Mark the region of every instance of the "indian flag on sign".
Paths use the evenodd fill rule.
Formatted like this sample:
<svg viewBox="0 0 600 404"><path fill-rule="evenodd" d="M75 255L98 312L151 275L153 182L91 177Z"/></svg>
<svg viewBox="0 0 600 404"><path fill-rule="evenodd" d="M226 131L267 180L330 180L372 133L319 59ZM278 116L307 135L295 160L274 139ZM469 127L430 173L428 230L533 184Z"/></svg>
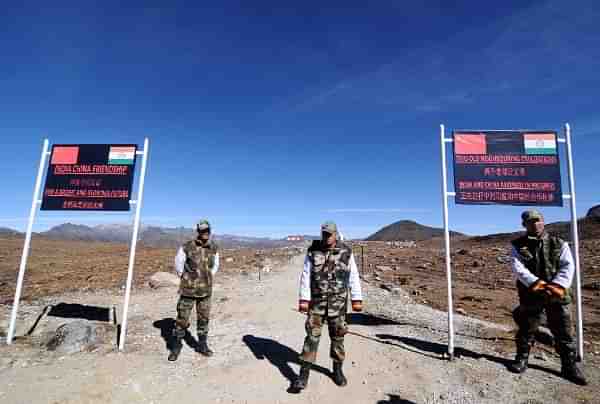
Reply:
<svg viewBox="0 0 600 404"><path fill-rule="evenodd" d="M524 144L525 154L530 155L553 155L557 154L556 141L556 135L552 133L535 133L537 134L525 133L524 136Z"/></svg>
<svg viewBox="0 0 600 404"><path fill-rule="evenodd" d="M127 147L123 147L111 146L109 152L108 165L133 165L134 163L136 148L128 146Z"/></svg>

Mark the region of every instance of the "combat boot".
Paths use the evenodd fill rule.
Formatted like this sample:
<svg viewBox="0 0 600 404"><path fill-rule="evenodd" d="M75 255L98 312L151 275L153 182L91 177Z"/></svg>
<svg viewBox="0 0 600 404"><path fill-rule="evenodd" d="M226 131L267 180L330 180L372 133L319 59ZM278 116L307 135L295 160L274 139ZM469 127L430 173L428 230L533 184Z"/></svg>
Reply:
<svg viewBox="0 0 600 404"><path fill-rule="evenodd" d="M198 337L198 346L196 350L199 353L207 357L210 357L215 353L208 347L207 342L207 337L208 336L204 335Z"/></svg>
<svg viewBox="0 0 600 404"><path fill-rule="evenodd" d="M183 336L185 333L178 332L177 330L173 330L173 335L175 338L171 347L169 356L168 357L168 361L176 361L182 349L182 342Z"/></svg>
<svg viewBox="0 0 600 404"><path fill-rule="evenodd" d="M347 384L347 380L343 372L342 368L343 362L335 361L333 363L333 379L336 385L341 386L339 387L346 386Z"/></svg>
<svg viewBox="0 0 600 404"><path fill-rule="evenodd" d="M576 356L575 352L569 352L561 356L561 376L566 379L576 384L583 386L587 385L587 381L583 372L577 364L575 360Z"/></svg>
<svg viewBox="0 0 600 404"><path fill-rule="evenodd" d="M311 365L307 363L303 363L301 367L299 375L297 379L292 384L291 388L294 392L298 393L306 388L308 382L310 370Z"/></svg>
<svg viewBox="0 0 600 404"><path fill-rule="evenodd" d="M517 353L517 354L514 361L508 365L508 368L511 372L520 374L525 372L528 367L528 353Z"/></svg>

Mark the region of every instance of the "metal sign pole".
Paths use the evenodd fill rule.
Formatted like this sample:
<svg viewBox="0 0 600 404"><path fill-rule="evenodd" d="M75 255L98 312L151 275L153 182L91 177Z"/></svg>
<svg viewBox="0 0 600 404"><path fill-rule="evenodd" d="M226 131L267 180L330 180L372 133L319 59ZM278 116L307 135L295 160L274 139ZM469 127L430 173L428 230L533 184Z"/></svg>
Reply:
<svg viewBox="0 0 600 404"><path fill-rule="evenodd" d="M570 126L567 122L564 129L565 131L568 171L568 175L570 191L571 230L572 234L573 248L575 267L575 276L576 308L576 324L577 346L577 357L579 361L583 361L583 340L582 301L580 264L579 245L578 224L577 220L575 182L573 164L571 142L571 131Z"/></svg>
<svg viewBox="0 0 600 404"><path fill-rule="evenodd" d="M450 361L454 359L454 337L453 314L452 284L451 263L449 226L448 217L448 196L450 196L447 190L447 177L446 154L446 147L445 143L450 140L445 138L445 129L444 124L440 125L441 159L442 183L442 195L443 213L444 229L445 251L446 275L447 280L448 330L448 353Z"/></svg>
<svg viewBox="0 0 600 404"><path fill-rule="evenodd" d="M127 330L127 319L133 275L133 269L135 261L135 255L139 230L140 216L142 204L145 178L149 148L149 139L145 137L143 152L137 152L143 155L139 186L137 195L136 208L132 238L131 244L126 287L125 298L122 317L122 325L120 333L119 347L119 351L123 351L125 343L125 339Z"/></svg>
<svg viewBox="0 0 600 404"><path fill-rule="evenodd" d="M44 170L47 157L50 153L48 150L49 143L48 139L44 139L42 153L40 159L39 167L33 195L28 224L19 271L12 311L9 329L6 341L8 345L11 345L14 337L17 314L27 262L30 246L33 224L39 203L39 194Z"/></svg>

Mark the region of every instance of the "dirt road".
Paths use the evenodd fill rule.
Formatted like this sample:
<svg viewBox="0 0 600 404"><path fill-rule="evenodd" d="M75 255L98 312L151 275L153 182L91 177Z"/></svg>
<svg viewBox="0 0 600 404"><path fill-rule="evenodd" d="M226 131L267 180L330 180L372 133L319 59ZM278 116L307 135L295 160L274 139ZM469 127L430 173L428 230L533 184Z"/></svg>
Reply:
<svg viewBox="0 0 600 404"><path fill-rule="evenodd" d="M559 378L556 374L560 366L557 357L547 351L533 361L533 367L523 377L510 374L505 368L505 359L491 349L487 339L507 334L505 328L458 316L456 324L459 357L452 362L443 359L446 337L445 314L412 302L401 290L389 292L365 283L365 313L350 316L351 334L346 337L347 360L345 369L350 384L342 389L333 384L329 371L331 365L328 355L329 340L324 329L318 360L319 367L311 373L308 389L297 396L286 391L298 371L297 356L304 337L304 316L297 312L297 279L303 257L297 257L289 264L264 275L260 281L252 275L220 275L213 298L214 319L211 324L210 343L216 354L207 360L186 346L177 362L168 363L164 339L172 325L177 297L175 288L141 289L133 292L125 354L107 349L63 356L48 352L35 345L35 339L50 328L50 318L42 319L30 341L24 339L13 346L0 346L0 402L5 403L297 403L498 403L553 403L596 402L600 400L597 366L589 365L586 370L593 385L582 389ZM17 335L23 335L45 304L67 302L106 307L117 306L118 314L123 296L105 292L84 292L65 295L22 306ZM0 306L0 318L7 319L9 306Z"/></svg>

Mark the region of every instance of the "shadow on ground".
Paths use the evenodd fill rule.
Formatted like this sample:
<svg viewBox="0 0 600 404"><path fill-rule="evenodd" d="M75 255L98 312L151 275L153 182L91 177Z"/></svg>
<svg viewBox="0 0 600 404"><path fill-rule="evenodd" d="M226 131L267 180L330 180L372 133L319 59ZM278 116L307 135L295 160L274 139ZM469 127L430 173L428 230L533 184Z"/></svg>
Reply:
<svg viewBox="0 0 600 404"><path fill-rule="evenodd" d="M165 349L170 350L174 347L176 340L175 336L173 335L173 331L175 327L175 318L164 318L164 319L153 322L153 326L161 331L161 336L165 342ZM191 333L187 329L183 340L187 345L195 351L198 351L199 347L199 343L197 339L193 337Z"/></svg>
<svg viewBox="0 0 600 404"><path fill-rule="evenodd" d="M447 352L447 346L443 344L407 337L403 337L386 334L376 334L376 337L383 343L392 345L417 353L430 357L434 357L440 359L444 358ZM507 367L512 361L509 359L503 358L488 354L480 353L465 349L461 347L455 347L454 353L456 358L461 358L484 359ZM546 372L560 377L560 372L545 367L530 363L529 368ZM428 355L427 353L432 353L437 356ZM398 344L394 343L390 341L400 342Z"/></svg>
<svg viewBox="0 0 600 404"><path fill-rule="evenodd" d="M111 321L110 308L77 304L63 303L62 302L55 305L49 305L45 306L25 335L26 337L33 334L41 321L45 317L52 317L72 319L81 319L90 321L109 322Z"/></svg>
<svg viewBox="0 0 600 404"><path fill-rule="evenodd" d="M390 325L401 325L401 323L396 321L376 316L371 314L363 313L349 313L347 316L347 323L350 325L375 326Z"/></svg>
<svg viewBox="0 0 600 404"><path fill-rule="evenodd" d="M408 400L402 399L399 395L393 394L388 394L389 399L384 400L380 400L376 403L379 404L416 404L415 402Z"/></svg>
<svg viewBox="0 0 600 404"><path fill-rule="evenodd" d="M292 349L278 342L271 339L258 337L251 335L245 335L242 339L257 359L262 360L267 359L272 365L276 367L279 371L290 383L290 387L287 392L292 392L291 385L297 376L290 364L300 365L299 357L299 353ZM314 364L311 369L332 378L332 374L330 370Z"/></svg>
<svg viewBox="0 0 600 404"><path fill-rule="evenodd" d="M59 304L50 306L50 310L48 311L47 316L65 318L72 318L83 319L91 321L95 321L110 322L110 309L104 307L92 306L77 304L59 303Z"/></svg>

